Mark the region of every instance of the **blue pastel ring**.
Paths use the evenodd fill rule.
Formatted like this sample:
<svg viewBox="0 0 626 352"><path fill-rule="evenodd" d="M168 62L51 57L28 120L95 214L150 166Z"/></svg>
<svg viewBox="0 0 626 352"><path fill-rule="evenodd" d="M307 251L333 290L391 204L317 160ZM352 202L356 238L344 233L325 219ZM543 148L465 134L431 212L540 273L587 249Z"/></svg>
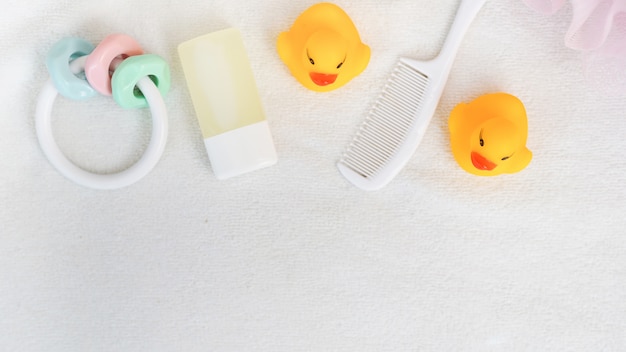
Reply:
<svg viewBox="0 0 626 352"><path fill-rule="evenodd" d="M94 46L87 41L79 38L70 38L60 39L50 50L46 58L46 65L54 85L58 92L65 97L75 100L83 100L94 96L98 94L90 85L85 78L78 76L71 71L69 63L79 57L88 55L94 50Z"/></svg>

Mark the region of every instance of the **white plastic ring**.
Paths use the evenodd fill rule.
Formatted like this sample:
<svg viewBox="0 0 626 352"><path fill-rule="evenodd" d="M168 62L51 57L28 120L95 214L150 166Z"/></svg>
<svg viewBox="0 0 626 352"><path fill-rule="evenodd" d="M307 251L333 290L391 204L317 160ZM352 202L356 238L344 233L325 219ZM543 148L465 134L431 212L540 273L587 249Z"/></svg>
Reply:
<svg viewBox="0 0 626 352"><path fill-rule="evenodd" d="M156 85L147 77L143 77L137 82L137 87L145 97L149 105L153 120L151 139L142 157L132 166L118 173L110 174L97 174L89 172L77 166L67 159L58 146L53 137L51 119L51 113L58 92L51 80L47 81L39 95L36 110L36 130L40 146L52 165L63 175L76 183L89 188L107 190L125 187L138 181L150 172L158 162L164 150L168 132L168 123L166 106ZM70 63L70 70L76 74L83 72L87 55L76 59Z"/></svg>

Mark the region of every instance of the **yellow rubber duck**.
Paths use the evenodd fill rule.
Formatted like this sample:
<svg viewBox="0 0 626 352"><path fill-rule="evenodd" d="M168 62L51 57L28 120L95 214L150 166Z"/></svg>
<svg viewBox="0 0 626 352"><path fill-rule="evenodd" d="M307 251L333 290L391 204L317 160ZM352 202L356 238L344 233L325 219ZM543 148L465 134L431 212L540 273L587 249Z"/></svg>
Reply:
<svg viewBox="0 0 626 352"><path fill-rule="evenodd" d="M309 89L320 92L326 92L339 88L364 71L369 62L370 56L370 48L361 41L359 34L352 21L344 11L336 5L329 3L318 3L305 10L295 21L289 30L280 34L277 40L277 50L280 57L287 66L294 77L304 86Z"/></svg>
<svg viewBox="0 0 626 352"><path fill-rule="evenodd" d="M505 173L515 173L520 171L528 165L532 158L532 153L526 146L528 129L526 112L523 104L518 98L506 93L496 93L481 96L469 103L458 104L451 113L448 122L450 134L451 147L454 158L465 171L478 176L493 176Z"/></svg>

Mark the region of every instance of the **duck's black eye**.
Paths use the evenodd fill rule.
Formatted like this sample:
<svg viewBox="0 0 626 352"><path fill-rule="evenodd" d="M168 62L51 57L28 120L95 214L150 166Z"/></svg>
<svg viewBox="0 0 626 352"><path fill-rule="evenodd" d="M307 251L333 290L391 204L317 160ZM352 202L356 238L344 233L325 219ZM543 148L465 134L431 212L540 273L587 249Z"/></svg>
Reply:
<svg viewBox="0 0 626 352"><path fill-rule="evenodd" d="M505 156L507 157L504 157L500 160L504 161L510 158L509 156Z"/></svg>
<svg viewBox="0 0 626 352"><path fill-rule="evenodd" d="M484 146L484 141L482 137L482 129L479 134L479 142L481 147Z"/></svg>
<svg viewBox="0 0 626 352"><path fill-rule="evenodd" d="M337 65L337 69L341 68L343 64L343 62L342 62Z"/></svg>
<svg viewBox="0 0 626 352"><path fill-rule="evenodd" d="M310 65L315 65L315 61L311 57L308 51L308 48L306 51L307 58L308 56L309 62L312 64Z"/></svg>

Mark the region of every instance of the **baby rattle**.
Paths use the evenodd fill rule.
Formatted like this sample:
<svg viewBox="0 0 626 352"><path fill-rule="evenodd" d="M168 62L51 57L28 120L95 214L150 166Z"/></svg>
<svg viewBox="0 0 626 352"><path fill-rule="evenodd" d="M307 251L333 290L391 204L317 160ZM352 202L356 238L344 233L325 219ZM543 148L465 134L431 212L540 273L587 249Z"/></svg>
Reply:
<svg viewBox="0 0 626 352"><path fill-rule="evenodd" d="M69 179L83 186L96 189L114 189L127 186L137 181L150 172L159 160L165 147L168 131L167 112L163 99L170 86L170 73L168 64L158 55L144 54L142 49L134 39L124 34L114 34L107 37L95 48L91 43L79 38L65 38L56 43L48 53L46 63L50 76L39 95L36 111L36 131L41 148L50 162L58 171ZM135 108L150 107L153 122L151 140L142 157L132 166L118 173L110 174L95 174L80 168L67 159L56 143L52 133L51 116L53 105L58 94L73 100L84 100L99 94L112 97L122 108ZM78 76L84 71L86 78Z"/></svg>

